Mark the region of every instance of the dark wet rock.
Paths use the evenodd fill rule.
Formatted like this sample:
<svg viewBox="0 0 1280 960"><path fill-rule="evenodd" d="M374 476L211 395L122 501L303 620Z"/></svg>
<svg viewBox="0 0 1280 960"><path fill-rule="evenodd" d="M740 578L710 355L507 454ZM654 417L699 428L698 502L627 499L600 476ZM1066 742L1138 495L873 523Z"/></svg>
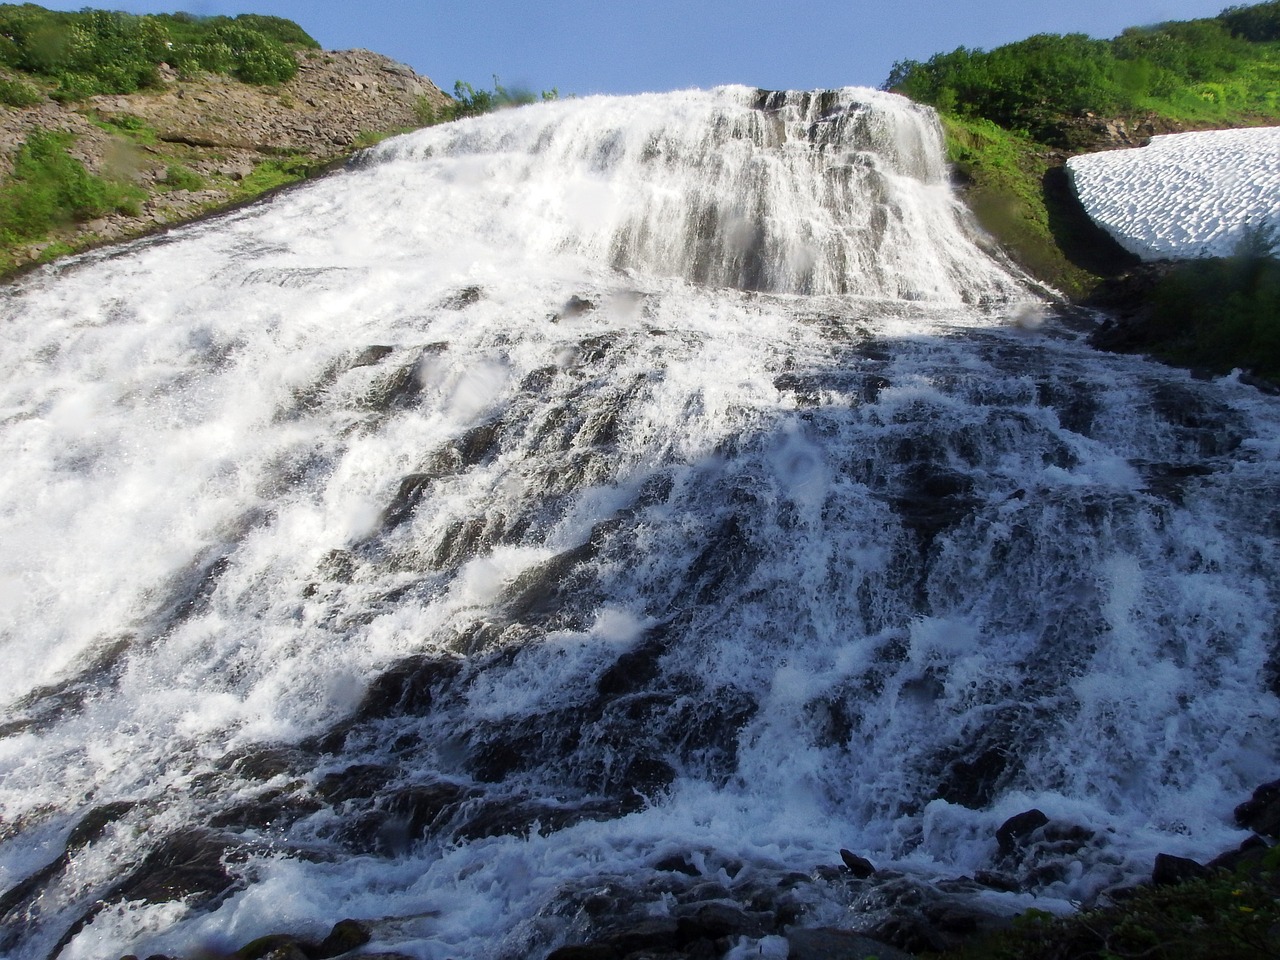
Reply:
<svg viewBox="0 0 1280 960"><path fill-rule="evenodd" d="M471 804L471 809L460 813L461 822L453 834L455 840L475 840L498 836L521 836L535 830L543 835L555 832L587 820L607 820L619 815L619 811L607 802L593 801L559 803L526 797L505 797L485 800Z"/></svg>
<svg viewBox="0 0 1280 960"><path fill-rule="evenodd" d="M674 854L663 858L652 865L656 871L681 873L690 876L699 876L700 872L685 854Z"/></svg>
<svg viewBox="0 0 1280 960"><path fill-rule="evenodd" d="M99 839L108 827L126 814L136 805L132 802L118 801L91 808L69 832L61 855L12 886L0 896L0 951L6 951L15 946L21 933L22 907L40 895L42 889L68 866L72 852Z"/></svg>
<svg viewBox="0 0 1280 960"><path fill-rule="evenodd" d="M821 384L816 376L809 376L790 373L786 373L774 378L773 385L779 392L791 394L797 407L804 408L814 408L820 405Z"/></svg>
<svg viewBox="0 0 1280 960"><path fill-rule="evenodd" d="M379 413L389 413L397 409L407 408L415 404L423 386L420 375L421 361L416 361L377 377L360 400L360 404L364 409Z"/></svg>
<svg viewBox="0 0 1280 960"><path fill-rule="evenodd" d="M230 892L236 882L225 866L229 856L240 844L235 838L207 831L195 830L167 838L142 861L104 900L140 900L153 903L189 898L207 904Z"/></svg>
<svg viewBox="0 0 1280 960"><path fill-rule="evenodd" d="M345 919L336 923L324 940L320 943L315 955L316 960L325 960L345 954L366 944L372 939L372 929L368 923L352 919Z"/></svg>
<svg viewBox="0 0 1280 960"><path fill-rule="evenodd" d="M892 386L891 380L879 375L869 375L864 377L860 392L860 397L863 402L872 404L878 402L881 393Z"/></svg>
<svg viewBox="0 0 1280 960"><path fill-rule="evenodd" d="M481 286L470 285L450 294L440 301L439 308L457 311L473 305L481 300L483 293Z"/></svg>
<svg viewBox="0 0 1280 960"><path fill-rule="evenodd" d="M979 870L974 875L974 881L984 887L1004 892L1021 892L1021 886L1015 877L997 871Z"/></svg>
<svg viewBox="0 0 1280 960"><path fill-rule="evenodd" d="M461 784L445 781L416 784L398 789L386 797L383 807L390 817L402 825L409 838L413 840L425 838L431 828L440 822L462 802L480 796L479 791Z"/></svg>
<svg viewBox="0 0 1280 960"><path fill-rule="evenodd" d="M449 524L436 547L432 559L432 566L437 569L454 569L477 556L487 553L501 541L505 527L505 518L501 515L472 517L465 520L456 520Z"/></svg>
<svg viewBox="0 0 1280 960"><path fill-rule="evenodd" d="M716 940L726 937L748 936L758 938L774 931L777 923L771 914L760 912L749 912L733 905L722 903L702 903L677 916L680 941L686 943L699 939Z"/></svg>
<svg viewBox="0 0 1280 960"><path fill-rule="evenodd" d="M379 363L387 356L394 352L394 347L383 345L370 345L357 354L351 361L351 368L356 368L375 365Z"/></svg>
<svg viewBox="0 0 1280 960"><path fill-rule="evenodd" d="M555 949L547 956L546 960L621 960L621 954L614 946L600 943L565 946Z"/></svg>
<svg viewBox="0 0 1280 960"><path fill-rule="evenodd" d="M844 866L855 878L862 879L872 876L876 871L874 865L867 859L853 853L846 849L841 849L839 853Z"/></svg>
<svg viewBox="0 0 1280 960"><path fill-rule="evenodd" d="M368 798L380 792L396 775L394 768L372 764L356 764L339 771L326 774L316 785L315 792L330 804L338 804L349 800Z"/></svg>
<svg viewBox="0 0 1280 960"><path fill-rule="evenodd" d="M1207 866L1211 870L1227 870L1233 872L1252 873L1264 863L1271 845L1261 837L1256 834L1246 839L1237 849L1227 851L1214 858Z"/></svg>
<svg viewBox="0 0 1280 960"><path fill-rule="evenodd" d="M1000 851L1006 855L1014 852L1033 831L1049 823L1049 818L1041 811L1034 808L1009 818L997 829L996 836Z"/></svg>
<svg viewBox="0 0 1280 960"><path fill-rule="evenodd" d="M550 617L556 612L564 598L574 591L570 576L574 568L595 556L604 533L613 525L598 524L587 542L564 551L520 574L509 589L505 606L506 613L514 620L525 621Z"/></svg>
<svg viewBox="0 0 1280 960"><path fill-rule="evenodd" d="M258 938L242 947L233 954L234 960L315 960L318 954L318 945L312 941L305 940L288 934L271 934Z"/></svg>
<svg viewBox="0 0 1280 960"><path fill-rule="evenodd" d="M396 493L392 500L383 511L380 524L384 530L393 529L408 520L425 494L431 482L439 477L436 473L413 473L402 478Z"/></svg>
<svg viewBox="0 0 1280 960"><path fill-rule="evenodd" d="M211 816L207 822L208 826L219 829L246 830L280 829L323 808L323 804L314 798L288 790L268 790L250 800L235 804Z"/></svg>
<svg viewBox="0 0 1280 960"><path fill-rule="evenodd" d="M1234 814L1235 820L1238 825L1257 834L1275 839L1280 839L1280 779L1259 786L1253 793L1250 799L1236 807Z"/></svg>
<svg viewBox="0 0 1280 960"><path fill-rule="evenodd" d="M910 955L887 944L858 933L832 928L804 928L789 930L786 935L789 960L889 960L911 960Z"/></svg>
<svg viewBox="0 0 1280 960"><path fill-rule="evenodd" d="M308 769L314 764L313 758L305 752L294 747L279 745L248 747L227 755L219 763L219 767L245 779L266 782L283 775L295 775Z"/></svg>
<svg viewBox="0 0 1280 960"><path fill-rule="evenodd" d="M470 467L478 465L491 458L499 449L503 424L498 419L474 427L464 433L456 443L462 467Z"/></svg>
<svg viewBox="0 0 1280 960"><path fill-rule="evenodd" d="M520 385L520 390L531 393L540 393L550 386L560 372L558 367L552 366L546 366L532 371L524 377Z"/></svg>
<svg viewBox="0 0 1280 960"><path fill-rule="evenodd" d="M973 482L967 475L930 463L916 463L902 473L899 478L899 492L890 498L891 504L905 526L913 531L926 543L967 517L978 503L972 493Z"/></svg>
<svg viewBox="0 0 1280 960"><path fill-rule="evenodd" d="M399 716L423 717L431 711L436 695L458 676L462 665L458 658L423 654L405 658L377 677L369 686L355 714L356 721Z"/></svg>
<svg viewBox="0 0 1280 960"><path fill-rule="evenodd" d="M1189 880L1202 879L1210 875L1211 871L1203 865L1194 860L1161 853L1156 856L1152 874L1152 883L1157 886L1165 886L1176 885Z"/></svg>
<svg viewBox="0 0 1280 960"><path fill-rule="evenodd" d="M679 942L679 923L672 917L655 917L644 919L612 932L601 938L600 942L612 947L624 956L640 950L649 951L668 951L676 949Z"/></svg>
<svg viewBox="0 0 1280 960"><path fill-rule="evenodd" d="M575 295L570 298L554 316L555 320L575 318L586 314L594 310L596 305L593 301Z"/></svg>

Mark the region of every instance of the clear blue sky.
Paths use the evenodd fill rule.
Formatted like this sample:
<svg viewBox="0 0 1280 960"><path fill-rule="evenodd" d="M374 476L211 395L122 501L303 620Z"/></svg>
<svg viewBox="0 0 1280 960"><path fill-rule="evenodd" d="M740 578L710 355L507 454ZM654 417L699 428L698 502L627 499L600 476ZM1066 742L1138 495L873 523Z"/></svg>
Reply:
<svg viewBox="0 0 1280 960"><path fill-rule="evenodd" d="M186 11L206 15L252 12L295 19L327 49L364 47L405 62L449 92L460 78L481 88L497 73L504 85L559 89L562 94L627 93L740 83L768 88L806 89L850 85L879 86L896 59L921 59L962 45L987 49L1038 33L1083 33L1107 39L1128 26L1212 16L1240 0L801 0L785 2L758 0L479 0L186 0L49 1L41 5L67 11L100 6L137 13Z"/></svg>

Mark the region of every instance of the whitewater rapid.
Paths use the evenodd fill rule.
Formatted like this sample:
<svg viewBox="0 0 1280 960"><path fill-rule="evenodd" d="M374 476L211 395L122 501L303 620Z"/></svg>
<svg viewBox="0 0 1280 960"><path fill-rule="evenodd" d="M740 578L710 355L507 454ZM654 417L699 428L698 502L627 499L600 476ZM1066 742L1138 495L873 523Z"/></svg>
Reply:
<svg viewBox="0 0 1280 960"><path fill-rule="evenodd" d="M278 929L319 933L344 915L374 922L375 945L424 958L536 956L589 930L582 898L613 883L653 916L677 905L656 864L677 853L735 892L833 862L848 847L925 884L996 868L1016 873L1021 892L985 892L994 910L1067 906L1143 873L1157 851L1204 857L1239 841L1229 809L1275 771L1279 409L1249 386L1092 352L988 245L951 192L933 113L888 94L862 90L787 95L728 89L550 103L422 131L381 145L348 170L233 214L50 268L4 291L0 306L0 647L8 673L0 694L0 948L19 960L226 950ZM1031 806L1093 832L1089 844L1051 862L997 863L995 826ZM815 882L802 896L805 924L860 925L848 891ZM186 857L206 868L159 890L157 865Z"/></svg>

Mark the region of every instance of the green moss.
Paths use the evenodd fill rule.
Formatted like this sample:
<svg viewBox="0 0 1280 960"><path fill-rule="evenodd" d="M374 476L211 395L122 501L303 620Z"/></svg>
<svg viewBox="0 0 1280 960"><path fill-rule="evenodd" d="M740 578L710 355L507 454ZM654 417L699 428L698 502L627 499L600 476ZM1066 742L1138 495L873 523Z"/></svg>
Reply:
<svg viewBox="0 0 1280 960"><path fill-rule="evenodd" d="M1270 254L1275 245L1269 242L1260 246L1247 246L1232 257L1190 261L1178 265L1159 280L1151 297L1152 313L1146 326L1150 340L1145 346L1152 353L1174 363L1199 366L1219 374L1237 369L1280 383L1280 261Z"/></svg>

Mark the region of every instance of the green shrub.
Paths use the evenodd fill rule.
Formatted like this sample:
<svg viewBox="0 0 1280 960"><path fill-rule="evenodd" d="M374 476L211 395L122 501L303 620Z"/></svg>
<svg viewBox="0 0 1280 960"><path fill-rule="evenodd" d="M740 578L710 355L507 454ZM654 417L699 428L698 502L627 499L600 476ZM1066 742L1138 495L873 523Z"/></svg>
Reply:
<svg viewBox="0 0 1280 960"><path fill-rule="evenodd" d="M1110 41L1091 39L1082 35L1039 35L989 51L962 48L922 61L908 60L895 63L884 86L958 116L985 119L1052 144L1062 145L1074 119L1086 113L1117 116L1155 114L1176 120L1221 124L1280 117L1280 2L1226 10L1220 17L1129 29Z"/></svg>
<svg viewBox="0 0 1280 960"><path fill-rule="evenodd" d="M318 43L291 21L260 15L200 18L185 14L146 16L88 9L75 13L54 12L29 4L0 4L0 65L46 78L55 84L54 97L66 101L104 93L128 93L159 84L159 64L168 63L186 74L201 70L230 75L250 84L280 83L295 75L294 48L318 49Z"/></svg>
<svg viewBox="0 0 1280 960"><path fill-rule="evenodd" d="M56 227L67 223L92 219L116 210L135 214L143 194L137 187L113 183L91 174L66 151L72 140L71 134L42 130L33 131L17 152L11 177L0 189L0 241L8 245L41 238Z"/></svg>
<svg viewBox="0 0 1280 960"><path fill-rule="evenodd" d="M1260 230L1247 237L1233 257L1197 260L1179 264L1160 280L1153 294L1152 335L1157 338L1151 349L1159 355L1175 362L1198 365L1222 374L1236 367L1275 381L1280 381L1280 263L1275 234Z"/></svg>
<svg viewBox="0 0 1280 960"><path fill-rule="evenodd" d="M19 108L33 106L45 100L43 95L31 85L20 80L0 77L0 105Z"/></svg>
<svg viewBox="0 0 1280 960"><path fill-rule="evenodd" d="M557 89L545 91L538 95L524 88L507 88L501 85L498 77L493 75L493 90L476 89L469 83L460 80L455 83L453 101L436 111L425 98L420 98L417 111L420 120L426 125L482 115L499 109L555 100L560 96Z"/></svg>
<svg viewBox="0 0 1280 960"><path fill-rule="evenodd" d="M205 182L204 178L193 170L181 164L172 164L167 167L165 176L161 182L169 189L176 190L178 189L192 191L203 189Z"/></svg>

